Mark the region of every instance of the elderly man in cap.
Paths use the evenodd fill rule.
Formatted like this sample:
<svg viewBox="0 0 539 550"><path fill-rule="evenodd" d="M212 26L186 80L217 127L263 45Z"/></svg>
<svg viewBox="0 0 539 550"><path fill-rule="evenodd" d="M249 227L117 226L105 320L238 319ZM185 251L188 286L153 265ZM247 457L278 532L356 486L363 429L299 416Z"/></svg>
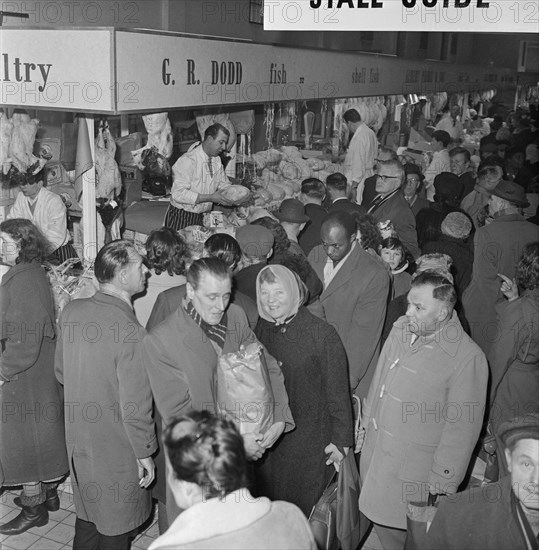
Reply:
<svg viewBox="0 0 539 550"><path fill-rule="evenodd" d="M253 332L249 327L246 315L240 307L229 303L232 289L232 274L224 261L218 258L211 257L195 260L187 272L186 295L178 309L154 328L143 340L142 355L158 411L165 425L175 418L190 411L203 409L215 413L214 394L215 376L218 358L221 354L238 351L240 347L257 341ZM288 398L284 384L284 379L277 363L270 354L265 354L274 400L274 424L263 434L252 433L243 435L248 458L257 460L270 448L285 430L292 430L294 424L288 409ZM167 487L166 499L168 522L172 523L179 511Z"/></svg>
<svg viewBox="0 0 539 550"><path fill-rule="evenodd" d="M474 237L474 259L471 282L463 296L463 306L465 315L470 325L472 337L487 355L490 347L497 337L497 331L495 305L503 300L503 295L500 289L499 273L511 279L515 276L516 263L527 243L539 240L539 227L526 221L520 209L529 205L522 187L511 181L501 181L491 192L491 196L488 202L489 214L494 221L477 230Z"/></svg>
<svg viewBox="0 0 539 550"><path fill-rule="evenodd" d="M539 414L530 414L523 417L518 417L501 425L497 435L503 446L502 451L507 461L510 474L496 483L487 484L456 495L452 498L446 497L441 499L436 514L425 539L417 546L417 550L529 550L538 548L537 538L539 531Z"/></svg>
<svg viewBox="0 0 539 550"><path fill-rule="evenodd" d="M242 269L237 272L234 276L235 289L244 294L256 302L256 279L259 273L266 265L273 252L274 237L270 230L264 227L257 225L248 224L237 229L236 234L236 239L240 246L242 253Z"/></svg>
<svg viewBox="0 0 539 550"><path fill-rule="evenodd" d="M278 210L274 213L275 217L279 220L287 235L290 241L289 252L297 255L306 256L303 250L298 243L298 237L310 219L305 212L305 207L302 202L293 198L283 200Z"/></svg>

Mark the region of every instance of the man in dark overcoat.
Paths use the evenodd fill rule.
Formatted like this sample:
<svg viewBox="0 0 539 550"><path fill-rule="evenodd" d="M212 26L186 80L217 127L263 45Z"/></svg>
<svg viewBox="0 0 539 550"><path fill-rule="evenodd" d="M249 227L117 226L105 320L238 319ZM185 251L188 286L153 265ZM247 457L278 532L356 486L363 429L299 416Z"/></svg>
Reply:
<svg viewBox="0 0 539 550"><path fill-rule="evenodd" d="M55 368L57 378L64 385L66 408L66 439L76 515L74 549L128 550L139 526L147 520L151 512L151 494L148 489L154 478L154 466L151 456L157 449L154 423L152 417L152 397L149 383L140 356L140 345L146 330L136 320L130 297L143 290L147 271L141 257L129 242L117 240L100 249L95 262L95 275L100 285L99 291L91 298L72 301L65 308L60 319L61 336L57 346Z"/></svg>

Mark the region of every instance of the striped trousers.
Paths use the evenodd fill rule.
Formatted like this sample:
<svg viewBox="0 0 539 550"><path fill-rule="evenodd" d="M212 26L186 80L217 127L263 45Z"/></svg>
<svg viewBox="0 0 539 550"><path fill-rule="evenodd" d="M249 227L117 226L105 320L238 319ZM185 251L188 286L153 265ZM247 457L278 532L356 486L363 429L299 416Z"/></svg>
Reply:
<svg viewBox="0 0 539 550"><path fill-rule="evenodd" d="M203 221L203 214L191 212L178 208L170 204L167 210L165 217L164 226L173 229L177 231L186 227L193 225L202 225Z"/></svg>

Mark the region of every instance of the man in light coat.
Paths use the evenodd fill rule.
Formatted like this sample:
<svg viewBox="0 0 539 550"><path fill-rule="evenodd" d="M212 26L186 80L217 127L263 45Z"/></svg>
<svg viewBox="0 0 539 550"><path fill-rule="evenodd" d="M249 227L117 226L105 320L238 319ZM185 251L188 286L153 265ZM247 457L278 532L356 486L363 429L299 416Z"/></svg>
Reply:
<svg viewBox="0 0 539 550"><path fill-rule="evenodd" d="M397 320L382 350L365 405L363 423L366 431L361 455L360 468L363 484L359 505L361 511L372 521L384 549L402 548L406 537L406 510L408 501L426 501L428 494L454 494L463 480L482 426L488 378L488 366L485 356L479 348L465 333L453 309L457 299L455 289L444 276L425 271L415 278L407 298L408 306L406 316Z"/></svg>
<svg viewBox="0 0 539 550"><path fill-rule="evenodd" d="M376 155L378 150L378 145L376 134L362 121L361 116L356 109L349 109L343 114L343 118L347 125L352 136L344 162L344 174L351 186L352 199L361 205L365 179L372 175L374 167Z"/></svg>
<svg viewBox="0 0 539 550"><path fill-rule="evenodd" d="M140 356L140 347L145 331L136 319L130 298L144 289L147 270L132 244L118 239L100 249L95 262L95 274L100 286L99 292L91 298L71 301L63 310L59 325L61 332L56 351L55 370L57 378L64 386L66 439L76 515L74 549L100 550L105 549L128 550L138 527L148 519L152 508L149 488L154 478L154 467L151 455L158 449L152 415L152 399L150 387Z"/></svg>

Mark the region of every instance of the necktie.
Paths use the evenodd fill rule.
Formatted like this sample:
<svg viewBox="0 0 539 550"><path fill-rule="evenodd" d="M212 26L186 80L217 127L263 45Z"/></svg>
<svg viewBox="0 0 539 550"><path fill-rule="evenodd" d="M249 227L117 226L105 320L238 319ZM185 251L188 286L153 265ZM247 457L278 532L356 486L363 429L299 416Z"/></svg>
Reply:
<svg viewBox="0 0 539 550"><path fill-rule="evenodd" d="M212 160L212 159L210 156L208 159L208 166L209 172L211 177L213 177Z"/></svg>
<svg viewBox="0 0 539 550"><path fill-rule="evenodd" d="M378 195L373 201L369 209L368 208L368 213L370 213L374 211L379 206L383 199L382 195Z"/></svg>

